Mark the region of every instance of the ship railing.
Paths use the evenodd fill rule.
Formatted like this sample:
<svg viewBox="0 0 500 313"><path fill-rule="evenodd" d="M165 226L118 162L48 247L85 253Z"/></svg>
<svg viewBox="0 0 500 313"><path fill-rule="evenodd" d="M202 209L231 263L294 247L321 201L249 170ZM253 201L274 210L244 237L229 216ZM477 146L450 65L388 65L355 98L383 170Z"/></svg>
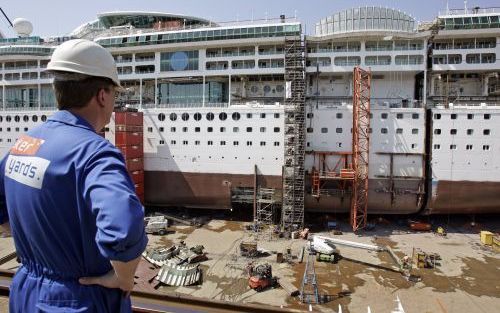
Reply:
<svg viewBox="0 0 500 313"><path fill-rule="evenodd" d="M500 102L457 102L451 103L436 102L428 105L429 108L484 108L489 107L496 108L500 108Z"/></svg>
<svg viewBox="0 0 500 313"><path fill-rule="evenodd" d="M370 101L372 107L379 108L423 108L423 101L419 100L408 99L394 98L371 98ZM312 96L308 98L308 104L330 107L337 107L349 105L352 105L352 97L332 97Z"/></svg>
<svg viewBox="0 0 500 313"><path fill-rule="evenodd" d="M206 103L204 104L200 102L196 102L198 103L175 103L161 104L153 105L155 104L145 105L143 103L142 107L159 108L201 108L205 107L212 108L225 108L229 107L229 103Z"/></svg>
<svg viewBox="0 0 500 313"><path fill-rule="evenodd" d="M298 19L294 17L290 18L275 18L257 19L236 21L220 22L209 22L205 24L189 25L182 25L178 27L153 28L147 29L130 27L132 28L103 29L101 28L90 29L81 36L92 38L126 35L156 33L156 32L175 31L195 30L212 28L210 29L224 28L238 26L265 25L269 25L283 23L289 23L298 22Z"/></svg>
<svg viewBox="0 0 500 313"><path fill-rule="evenodd" d="M500 13L500 7L492 7L488 8L481 8L461 9L451 9L444 11L439 11L439 16L463 15L470 14L475 15L479 15L496 13Z"/></svg>
<svg viewBox="0 0 500 313"><path fill-rule="evenodd" d="M31 106L25 105L27 106L6 106L3 108L5 112L6 111L34 111L39 109L38 105L36 106ZM53 109L55 109L54 107Z"/></svg>

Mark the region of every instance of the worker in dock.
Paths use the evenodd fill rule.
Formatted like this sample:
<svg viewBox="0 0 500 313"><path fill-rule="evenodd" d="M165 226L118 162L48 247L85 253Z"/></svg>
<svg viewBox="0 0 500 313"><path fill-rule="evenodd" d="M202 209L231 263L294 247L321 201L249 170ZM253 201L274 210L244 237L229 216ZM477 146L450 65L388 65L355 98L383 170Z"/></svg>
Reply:
<svg viewBox="0 0 500 313"><path fill-rule="evenodd" d="M55 49L47 68L55 76L53 85L59 110L43 124L20 137L0 164L0 225L9 222L19 259L22 264L13 279L10 291L10 312L131 312L129 292L133 289L136 268L147 243L143 222L144 210L134 191L134 186L127 172L122 155L113 145L96 133L109 123L114 108L115 94L120 86L113 57L108 51L94 42L79 39L65 42Z"/></svg>

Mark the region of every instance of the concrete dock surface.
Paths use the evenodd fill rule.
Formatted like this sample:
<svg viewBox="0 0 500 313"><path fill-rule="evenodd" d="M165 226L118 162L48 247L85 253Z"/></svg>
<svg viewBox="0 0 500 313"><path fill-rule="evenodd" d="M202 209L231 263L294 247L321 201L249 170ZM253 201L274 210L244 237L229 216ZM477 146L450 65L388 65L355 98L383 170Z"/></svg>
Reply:
<svg viewBox="0 0 500 313"><path fill-rule="evenodd" d="M343 258L336 264L320 262L314 262L320 296L324 303L312 305L312 312L337 312L340 303L343 312L367 312L368 305L372 312L391 312L396 306L396 296L400 299L405 312L497 312L500 307L500 254L490 247L481 244L478 230L485 229L498 233L500 229L500 219L497 217L472 225L461 218L443 225L447 232L447 236L440 236L432 232L413 232L406 226L394 222L377 224L374 230L355 234L350 231L347 222L341 224L341 236L318 228L314 233L363 243L390 246L397 256L412 255L414 248L429 253L437 253L442 258L434 269L415 269L411 272L420 279L413 283L400 273L389 270L394 263L387 253L337 246ZM200 228L181 225L173 225L169 234L162 236L150 235L149 248L168 246L184 241L188 246L203 245L209 259L201 263L202 283L198 285L180 287L160 286L157 290L161 292L183 294L217 300L269 305L301 311L308 310L308 305L301 303L298 297L290 297L284 289L275 288L257 292L248 288L248 277L245 272L248 263L258 264L271 263L274 275L286 280L300 290L305 264L298 262L298 257L307 241L303 239L290 239L276 238L269 240L267 236L257 236L245 227L250 223L225 219L212 219ZM258 249L268 251L267 256L252 259L240 256L238 249L240 242L258 240ZM0 258L14 251L12 237L2 237L0 241ZM289 263L277 263L276 253L285 252L287 248L291 249L293 260ZM151 289L143 283L151 277L151 268L143 261L142 266L148 267L147 278L138 283L136 288ZM14 269L18 266L15 259L0 265L1 269ZM0 311L7 312L7 301L0 298Z"/></svg>

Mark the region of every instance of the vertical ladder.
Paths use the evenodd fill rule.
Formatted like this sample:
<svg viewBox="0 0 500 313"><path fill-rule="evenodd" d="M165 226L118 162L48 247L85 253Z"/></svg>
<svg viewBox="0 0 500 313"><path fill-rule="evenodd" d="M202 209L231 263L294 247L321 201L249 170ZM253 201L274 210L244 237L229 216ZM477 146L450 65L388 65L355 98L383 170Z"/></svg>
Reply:
<svg viewBox="0 0 500 313"><path fill-rule="evenodd" d="M304 171L305 149L305 74L304 43L302 36L298 35L294 37L289 37L285 39L285 80L286 87L285 106L285 117L284 121L285 127L284 157L283 180L283 194L281 224L282 231L292 231L295 229L302 228L304 223Z"/></svg>
<svg viewBox="0 0 500 313"><path fill-rule="evenodd" d="M308 255L306 261L306 265L302 282L300 298L303 303L314 304L319 304L319 294L317 284L317 282L314 265L315 259L315 254L309 246L307 250Z"/></svg>
<svg viewBox="0 0 500 313"><path fill-rule="evenodd" d="M312 196L315 197L319 197L320 195L320 172L317 170L313 168L312 177Z"/></svg>

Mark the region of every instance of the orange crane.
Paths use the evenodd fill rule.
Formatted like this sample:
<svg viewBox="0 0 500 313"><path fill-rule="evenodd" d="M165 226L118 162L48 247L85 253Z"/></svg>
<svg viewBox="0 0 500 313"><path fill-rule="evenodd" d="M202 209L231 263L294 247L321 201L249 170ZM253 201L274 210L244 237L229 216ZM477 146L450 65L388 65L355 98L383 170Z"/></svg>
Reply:
<svg viewBox="0 0 500 313"><path fill-rule="evenodd" d="M371 75L371 71L366 71L357 66L353 72L353 108L352 165L354 173L353 191L351 201L351 215L350 220L353 231L356 231L365 227L367 222L368 194L369 137L370 129L370 97Z"/></svg>

